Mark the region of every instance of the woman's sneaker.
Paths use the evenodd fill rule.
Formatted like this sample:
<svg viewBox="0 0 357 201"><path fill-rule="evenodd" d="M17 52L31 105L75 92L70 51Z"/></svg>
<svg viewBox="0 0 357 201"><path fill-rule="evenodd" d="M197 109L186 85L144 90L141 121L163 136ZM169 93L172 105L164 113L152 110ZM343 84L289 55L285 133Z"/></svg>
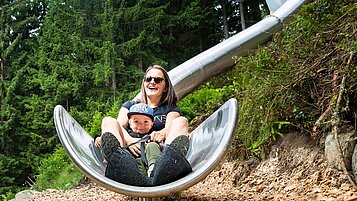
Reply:
<svg viewBox="0 0 357 201"><path fill-rule="evenodd" d="M186 157L188 150L189 150L190 142L189 138L185 135L180 135L173 140L169 146L171 147L181 154L185 157Z"/></svg>
<svg viewBox="0 0 357 201"><path fill-rule="evenodd" d="M109 161L110 158L113 153L119 148L120 148L120 144L118 140L113 134L109 132L106 132L102 134L101 139L101 146L104 156L107 161Z"/></svg>

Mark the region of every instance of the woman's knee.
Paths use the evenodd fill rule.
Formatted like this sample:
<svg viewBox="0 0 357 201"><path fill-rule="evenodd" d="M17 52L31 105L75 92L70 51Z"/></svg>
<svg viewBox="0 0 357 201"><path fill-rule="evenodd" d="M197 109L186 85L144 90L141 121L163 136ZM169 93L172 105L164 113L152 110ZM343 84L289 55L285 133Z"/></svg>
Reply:
<svg viewBox="0 0 357 201"><path fill-rule="evenodd" d="M111 126L115 124L119 124L118 123L116 119L112 117L107 116L103 118L102 121L102 128L105 127Z"/></svg>
<svg viewBox="0 0 357 201"><path fill-rule="evenodd" d="M103 133L108 132L114 135L119 141L122 147L125 143L124 142L124 137L122 133L121 128L118 121L115 118L107 116L102 119L101 132Z"/></svg>
<svg viewBox="0 0 357 201"><path fill-rule="evenodd" d="M169 130L167 138L169 138L168 141L171 141L176 137L180 135L188 135L188 122L187 118L180 116L182 117L178 117L173 120L171 125L172 125Z"/></svg>
<svg viewBox="0 0 357 201"><path fill-rule="evenodd" d="M181 116L176 118L173 120L173 125L179 127L187 127L188 129L188 119L185 117Z"/></svg>
<svg viewBox="0 0 357 201"><path fill-rule="evenodd" d="M118 121L115 118L111 117L104 117L102 121L102 123L101 127L102 133L107 132L109 132L113 134L117 137L121 137L120 134L121 136L120 130L121 128Z"/></svg>

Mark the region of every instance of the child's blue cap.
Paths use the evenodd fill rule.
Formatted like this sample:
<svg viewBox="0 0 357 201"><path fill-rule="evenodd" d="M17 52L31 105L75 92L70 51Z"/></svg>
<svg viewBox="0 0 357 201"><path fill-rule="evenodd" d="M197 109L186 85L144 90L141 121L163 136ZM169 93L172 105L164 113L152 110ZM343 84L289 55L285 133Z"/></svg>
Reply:
<svg viewBox="0 0 357 201"><path fill-rule="evenodd" d="M153 120L154 120L153 111L153 109L151 107L144 103L138 103L130 107L128 114L127 115L129 119L132 116L130 115L139 114L145 115L149 117Z"/></svg>

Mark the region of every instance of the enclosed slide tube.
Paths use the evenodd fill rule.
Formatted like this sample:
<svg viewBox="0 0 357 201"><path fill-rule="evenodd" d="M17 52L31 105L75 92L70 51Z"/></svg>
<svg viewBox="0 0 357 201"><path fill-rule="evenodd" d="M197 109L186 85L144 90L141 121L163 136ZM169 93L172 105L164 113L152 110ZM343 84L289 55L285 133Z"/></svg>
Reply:
<svg viewBox="0 0 357 201"><path fill-rule="evenodd" d="M267 2L270 9L273 12L257 23L233 36L227 39L215 46L205 51L190 59L173 69L169 73L170 78L172 81L176 92L180 98L184 97L195 89L211 77L221 72L234 65L234 61L233 57L237 57L245 55L248 51L269 40L273 34L282 29L287 22L306 0L287 0L284 4L282 0L268 0ZM283 3L281 7L279 3Z"/></svg>
<svg viewBox="0 0 357 201"><path fill-rule="evenodd" d="M103 157L100 150L94 146L94 140L80 125L61 105L57 105L54 110L54 121L59 138L65 150L77 167L88 177L94 182L110 190L133 197L138 197L145 200L154 199L187 189L202 180L217 167L224 157L234 137L236 131L238 119L238 102L234 99L230 99L198 127L191 133L192 137L191 143L187 158L192 167L193 172L183 178L165 185L150 187L146 187L132 186L116 182L104 176L105 168L103 161ZM285 0L273 0L268 4L273 14L266 17L261 21L245 30L202 53L196 56L179 66L169 72L177 93L180 99L191 92L210 77L234 65L233 56L241 56L247 51L268 40L276 31L280 30L293 13L305 2L302 0L288 0L279 8L278 2Z"/></svg>

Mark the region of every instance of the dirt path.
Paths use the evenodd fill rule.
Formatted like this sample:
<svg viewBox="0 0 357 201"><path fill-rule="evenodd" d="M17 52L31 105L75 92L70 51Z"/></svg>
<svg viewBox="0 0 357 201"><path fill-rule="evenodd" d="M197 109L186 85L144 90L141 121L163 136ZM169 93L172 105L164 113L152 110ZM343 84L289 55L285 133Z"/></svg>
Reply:
<svg viewBox="0 0 357 201"><path fill-rule="evenodd" d="M296 133L287 135L274 146L269 159L259 162L253 160L237 163L225 161L222 166L214 171L203 181L177 195L163 198L162 200L306 200L347 201L357 201L357 191L349 184L345 175L341 172L328 167L321 150L311 145L308 137ZM105 189L91 182L84 182L77 187L69 190L47 190L36 194L33 200L103 200L132 200L132 198L115 193Z"/></svg>

